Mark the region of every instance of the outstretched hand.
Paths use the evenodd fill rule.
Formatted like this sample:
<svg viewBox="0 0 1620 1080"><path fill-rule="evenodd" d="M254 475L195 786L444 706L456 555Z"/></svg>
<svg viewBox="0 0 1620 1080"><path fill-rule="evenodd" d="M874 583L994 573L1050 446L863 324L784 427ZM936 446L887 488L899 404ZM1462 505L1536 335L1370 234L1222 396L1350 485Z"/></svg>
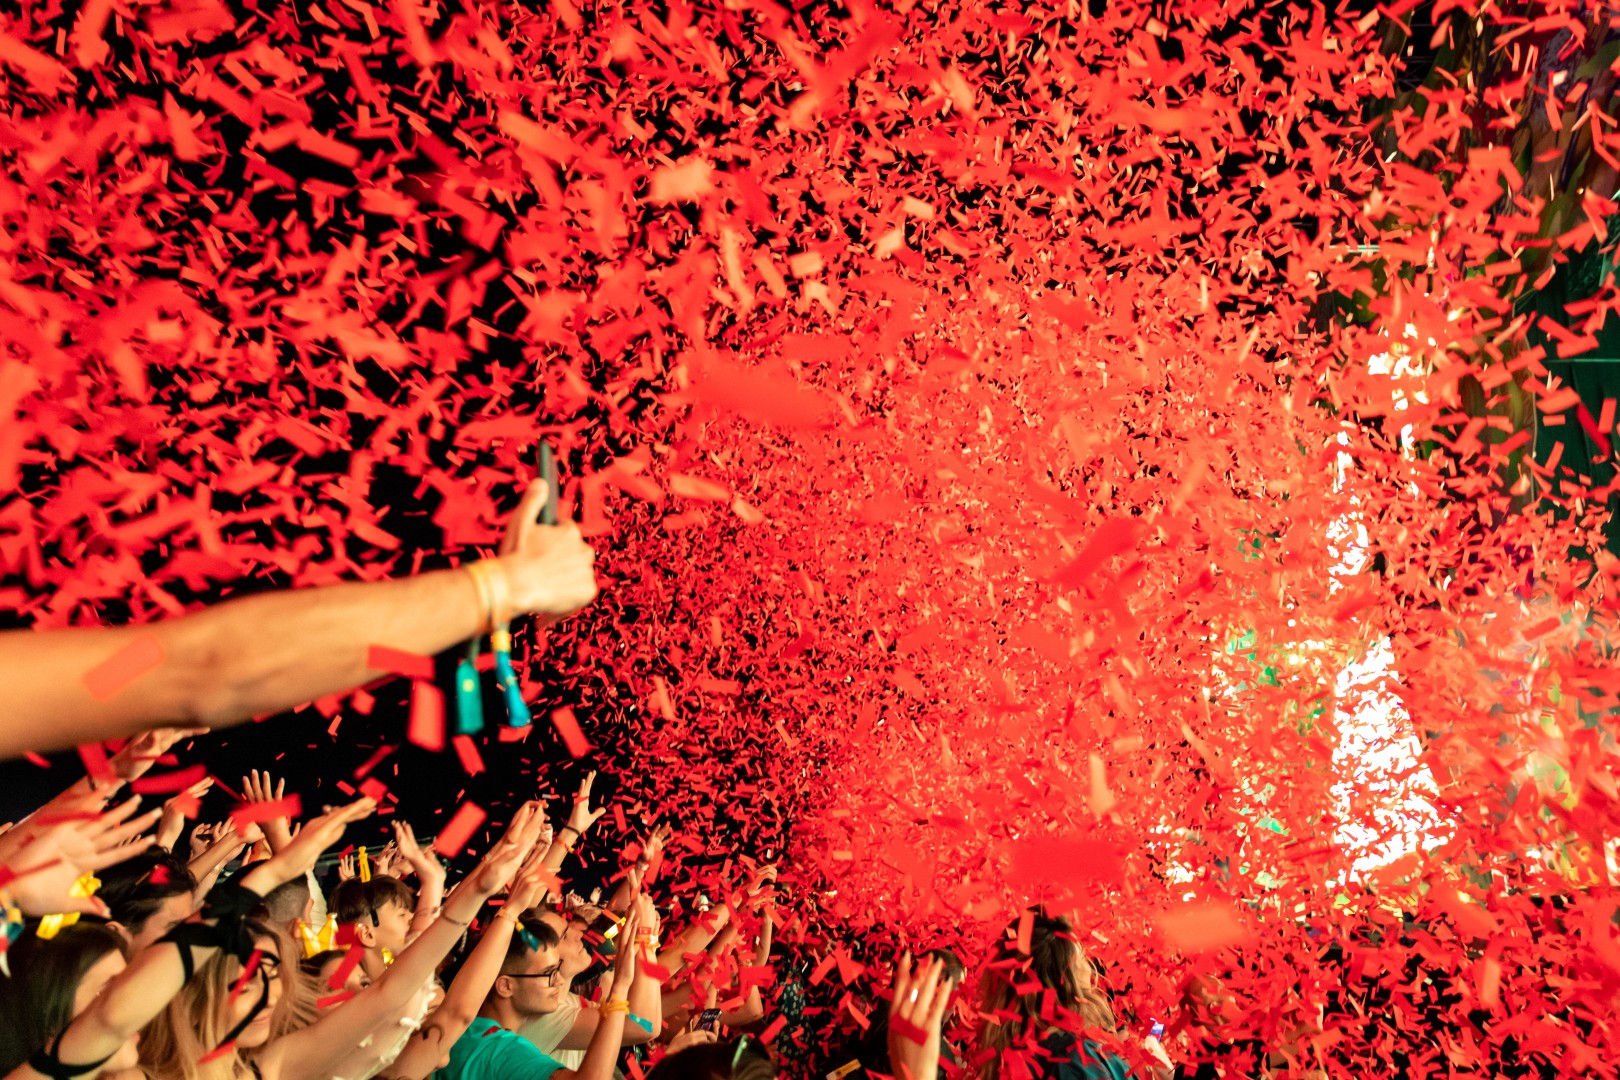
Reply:
<svg viewBox="0 0 1620 1080"><path fill-rule="evenodd" d="M341 838L348 825L369 816L376 809L376 802L369 798L362 798L346 805L333 809L307 822L288 846L254 869L242 880L245 886L262 894L311 870L324 852Z"/></svg>
<svg viewBox="0 0 1620 1080"><path fill-rule="evenodd" d="M104 903L93 897L74 895L73 885L83 876L125 860L141 852L145 846L127 843L154 825L160 813L159 807L134 817L140 799L133 798L104 813L91 817L54 815L48 820L27 822L0 837L0 862L16 875L5 887L24 915L39 916L57 913L107 914Z"/></svg>
<svg viewBox="0 0 1620 1080"><path fill-rule="evenodd" d="M565 827L574 830L581 838L606 812L605 808L591 809L590 802L592 789L597 773L593 770L586 774L574 799L574 804L567 823Z"/></svg>
<svg viewBox="0 0 1620 1080"><path fill-rule="evenodd" d="M914 972L909 953L897 964L889 1012L889 1049L891 1068L898 1080L936 1080L938 1075L942 1025L952 989L952 982L944 977L944 961L935 958Z"/></svg>

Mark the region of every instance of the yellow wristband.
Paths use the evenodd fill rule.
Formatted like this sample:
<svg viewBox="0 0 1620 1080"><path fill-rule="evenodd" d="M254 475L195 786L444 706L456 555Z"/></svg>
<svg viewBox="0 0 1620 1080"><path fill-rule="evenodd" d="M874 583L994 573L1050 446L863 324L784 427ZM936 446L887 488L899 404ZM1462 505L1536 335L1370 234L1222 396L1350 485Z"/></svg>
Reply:
<svg viewBox="0 0 1620 1080"><path fill-rule="evenodd" d="M608 1015L621 1014L628 1016L629 1012L628 1000L608 999L599 1006L599 1013L604 1016Z"/></svg>
<svg viewBox="0 0 1620 1080"><path fill-rule="evenodd" d="M475 586L480 616L479 631L480 635L489 632L493 625L492 615L493 605L493 597L485 560L464 565Z"/></svg>

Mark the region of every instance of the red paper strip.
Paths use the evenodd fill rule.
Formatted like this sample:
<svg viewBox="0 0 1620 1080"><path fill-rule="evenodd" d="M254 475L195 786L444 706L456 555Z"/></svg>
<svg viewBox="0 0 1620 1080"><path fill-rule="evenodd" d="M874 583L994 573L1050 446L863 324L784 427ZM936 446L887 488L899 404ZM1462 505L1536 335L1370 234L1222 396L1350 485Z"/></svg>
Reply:
<svg viewBox="0 0 1620 1080"><path fill-rule="evenodd" d="M207 774L206 768L199 764L170 773L143 776L137 778L130 783L131 791L136 794L168 794L181 791L205 778Z"/></svg>
<svg viewBox="0 0 1620 1080"><path fill-rule="evenodd" d="M459 854L487 816L484 810L472 802L468 802L461 805L451 819L439 833L434 844L434 850L447 858L452 858Z"/></svg>
<svg viewBox="0 0 1620 1080"><path fill-rule="evenodd" d="M379 645L372 645L368 648L366 665L370 670L383 671L417 680L431 680L434 676L434 658Z"/></svg>
<svg viewBox="0 0 1620 1080"><path fill-rule="evenodd" d="M429 751L441 751L445 746L444 699L442 691L435 685L429 682L418 681L414 683L407 733L408 741Z"/></svg>
<svg viewBox="0 0 1620 1080"><path fill-rule="evenodd" d="M466 735L456 735L452 741L456 752L462 766L469 776L476 776L484 771L485 766L478 748L472 738Z"/></svg>
<svg viewBox="0 0 1620 1080"><path fill-rule="evenodd" d="M162 664L166 656L161 643L153 634L142 634L89 670L83 677L83 683L92 697L98 701L110 700L133 682Z"/></svg>
<svg viewBox="0 0 1620 1080"><path fill-rule="evenodd" d="M582 731L571 709L565 706L553 711L551 718L554 726L569 752L574 758L580 758L591 752L593 747Z"/></svg>
<svg viewBox="0 0 1620 1080"><path fill-rule="evenodd" d="M279 818L297 819L301 813L300 797L295 794L267 802L246 804L233 809L230 815L239 832L245 831L247 826Z"/></svg>

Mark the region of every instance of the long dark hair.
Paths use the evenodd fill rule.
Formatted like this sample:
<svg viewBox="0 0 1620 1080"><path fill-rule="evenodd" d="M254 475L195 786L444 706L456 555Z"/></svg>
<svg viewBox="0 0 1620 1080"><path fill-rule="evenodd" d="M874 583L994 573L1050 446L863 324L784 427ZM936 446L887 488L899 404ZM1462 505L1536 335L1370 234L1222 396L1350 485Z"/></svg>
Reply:
<svg viewBox="0 0 1620 1080"><path fill-rule="evenodd" d="M1004 1053L1048 1028L1114 1032L1118 1022L1104 990L1098 985L1096 970L1081 947L1069 920L1037 908L1034 913L1027 957L1017 949L1017 921L1002 938L982 982L980 1013L985 1018L979 1031L978 1050L987 1058L980 1067L981 1078L996 1080ZM1053 1010L1043 1010L1043 1000L1050 995Z"/></svg>
<svg viewBox="0 0 1620 1080"><path fill-rule="evenodd" d="M124 940L115 930L103 924L83 918L77 923L61 928L52 939L39 938L34 922L5 953L11 975L0 980L0 1076L7 1074L46 1047L72 1022L75 995L89 969L111 952L124 953Z"/></svg>

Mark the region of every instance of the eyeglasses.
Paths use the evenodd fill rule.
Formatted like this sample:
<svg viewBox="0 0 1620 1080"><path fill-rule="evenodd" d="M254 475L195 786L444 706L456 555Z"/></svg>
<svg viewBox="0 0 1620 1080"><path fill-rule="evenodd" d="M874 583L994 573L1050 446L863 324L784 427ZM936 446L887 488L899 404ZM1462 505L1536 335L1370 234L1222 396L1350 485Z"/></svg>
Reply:
<svg viewBox="0 0 1620 1080"><path fill-rule="evenodd" d="M560 975L560 962L539 973L521 974L509 974L509 978L530 979L545 979L548 985L555 983Z"/></svg>

